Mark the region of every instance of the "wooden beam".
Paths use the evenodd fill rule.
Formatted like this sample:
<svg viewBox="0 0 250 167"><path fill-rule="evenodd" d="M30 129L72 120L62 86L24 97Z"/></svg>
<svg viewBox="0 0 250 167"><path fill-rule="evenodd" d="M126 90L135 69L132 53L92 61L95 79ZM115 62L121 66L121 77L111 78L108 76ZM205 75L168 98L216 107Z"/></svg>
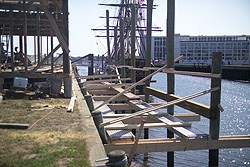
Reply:
<svg viewBox="0 0 250 167"><path fill-rule="evenodd" d="M107 104L108 107L112 110L137 110L137 108L129 104L117 103L115 104Z"/></svg>
<svg viewBox="0 0 250 167"><path fill-rule="evenodd" d="M72 96L69 104L68 107L67 112L73 112L75 102L76 98L74 95L73 98Z"/></svg>
<svg viewBox="0 0 250 167"><path fill-rule="evenodd" d="M96 90L106 88L110 88L121 87L126 86L124 87L129 86L130 86L134 83L124 83L122 84L111 84L107 85L99 84L94 84L86 85L87 89L89 89L89 90L91 89L94 90L92 89ZM144 85L144 83L139 83L141 84L137 84L140 85Z"/></svg>
<svg viewBox="0 0 250 167"><path fill-rule="evenodd" d="M166 68L162 71L166 73L176 74L185 75L196 76L201 77L216 78L221 78L221 75L220 74L216 74L206 73L198 72L182 71L177 71L172 68Z"/></svg>
<svg viewBox="0 0 250 167"><path fill-rule="evenodd" d="M49 11L46 6L45 3L45 1L44 0L40 0L40 5L39 7L43 10L47 17L50 22L52 29L53 27L54 32L56 35L60 44L61 44L64 50L68 53L70 52L69 47L68 49L68 45L66 41L63 37L61 33L53 16Z"/></svg>
<svg viewBox="0 0 250 167"><path fill-rule="evenodd" d="M184 97L180 99L175 100L170 102L164 103L160 105L152 107L142 110L130 115L131 116L127 116L113 120L109 122L102 123L100 126L100 127L104 127L104 126L118 122L124 120L131 118L135 116L141 115L153 111L166 107L172 106L174 105L190 99L204 95L210 93L219 89L220 88L214 88L212 89L207 90L200 92L196 93L189 96Z"/></svg>
<svg viewBox="0 0 250 167"><path fill-rule="evenodd" d="M96 95L94 94L103 95L113 95L117 94L117 92L113 90L105 89L107 90L88 90L89 94L93 94Z"/></svg>
<svg viewBox="0 0 250 167"><path fill-rule="evenodd" d="M96 79L99 78L97 79L102 78L117 78L117 75L92 75L88 76L81 76L78 78L83 79Z"/></svg>
<svg viewBox="0 0 250 167"><path fill-rule="evenodd" d="M190 124L186 123L182 123L178 122L178 123L169 124L161 123L146 123L144 124L144 128L162 128L166 127L164 128L177 127L190 127ZM114 124L116 125L109 125L105 126L105 129L108 130L116 130L133 129L138 129L140 128L140 124L124 124L118 125Z"/></svg>
<svg viewBox="0 0 250 167"><path fill-rule="evenodd" d="M97 83L106 82L114 82L125 81L129 81L132 79L130 78L122 78L120 79L106 79L92 80L83 82L84 85L89 84Z"/></svg>
<svg viewBox="0 0 250 167"><path fill-rule="evenodd" d="M12 78L17 77L32 78L51 78L55 77L60 78L65 78L69 77L69 74L61 73L62 72L56 73L52 73L54 74L48 73L28 73L20 72L21 73L12 72L14 73L10 72L1 72L0 74L0 78Z"/></svg>
<svg viewBox="0 0 250 167"><path fill-rule="evenodd" d="M199 150L217 149L234 148L243 148L250 147L250 137L249 135L247 136L221 136L218 140L194 139L182 140L184 139L170 139L166 138L162 139L147 139L149 140L141 139L139 142L137 148L136 153L141 154L149 152L165 152L178 151ZM129 153L133 146L134 142L130 141L127 141L123 143L122 142L118 143L106 144L104 145L106 152L109 152L113 150L123 150L127 153Z"/></svg>
<svg viewBox="0 0 250 167"><path fill-rule="evenodd" d="M115 88L111 88L114 90L118 92L119 93L124 92L123 95L124 96L128 98L128 100L140 100L140 96L134 94L130 92L125 93L123 88L118 87L120 88L113 87Z"/></svg>
<svg viewBox="0 0 250 167"><path fill-rule="evenodd" d="M39 69L50 57L51 59L51 57L61 46L61 44L58 44L44 59L32 70L30 71L33 73Z"/></svg>
<svg viewBox="0 0 250 167"><path fill-rule="evenodd" d="M93 99L96 101L105 101L111 98L113 96L93 96ZM125 96L121 96L114 101L127 101L128 100Z"/></svg>
<svg viewBox="0 0 250 167"><path fill-rule="evenodd" d="M29 128L29 124L25 124L11 123L0 123L0 128L7 129L28 129Z"/></svg>
<svg viewBox="0 0 250 167"><path fill-rule="evenodd" d="M210 116L210 108L207 106L200 103L189 100L188 100L181 103L175 104L178 106L201 115L207 118L211 117ZM163 100L170 101L179 99L182 97L177 96L172 94L170 95L165 92L149 87L147 87L146 90L147 93Z"/></svg>

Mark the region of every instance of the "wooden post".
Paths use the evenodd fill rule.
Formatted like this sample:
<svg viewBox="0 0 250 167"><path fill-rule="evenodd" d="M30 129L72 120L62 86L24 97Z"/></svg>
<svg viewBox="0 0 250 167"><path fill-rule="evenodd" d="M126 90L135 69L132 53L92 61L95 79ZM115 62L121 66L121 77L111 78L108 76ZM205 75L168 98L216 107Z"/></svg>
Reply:
<svg viewBox="0 0 250 167"><path fill-rule="evenodd" d="M40 11L37 11L37 63L40 63L41 61L41 56L40 58L41 54L41 50L39 49L41 49L40 40L41 36L40 38L40 32L41 34L40 29Z"/></svg>
<svg viewBox="0 0 250 167"><path fill-rule="evenodd" d="M125 65L124 49L124 20L121 16L120 21L120 51L121 65ZM125 70L124 66L121 70L121 74L122 78L126 78Z"/></svg>
<svg viewBox="0 0 250 167"><path fill-rule="evenodd" d="M87 89L84 85L84 87L81 87L81 91L84 96L85 97L88 93L87 94Z"/></svg>
<svg viewBox="0 0 250 167"><path fill-rule="evenodd" d="M219 136L220 126L220 110L218 106L219 106L221 97L221 89L211 93L211 99L210 106L211 110L210 119L210 124L209 133L211 137L212 140L218 140ZM220 52L213 52L212 55L212 69L211 73L214 74L221 74L222 72L222 53ZM209 166L211 167L220 165L219 164L219 150L217 149L215 150L209 150ZM212 78L211 81L211 88L217 87L221 88L221 78Z"/></svg>
<svg viewBox="0 0 250 167"><path fill-rule="evenodd" d="M27 50L27 16L26 9L27 11L26 6L26 0L23 0L24 12L24 52L25 64L24 62L25 66L25 72L27 72L28 68L28 60L27 53L28 55Z"/></svg>
<svg viewBox="0 0 250 167"><path fill-rule="evenodd" d="M153 0L147 0L147 30L146 47L146 67L150 67L151 65L151 47L152 29L152 16L153 4ZM145 88L148 86L150 86L150 77L147 81L146 79L144 90L145 96L145 101L148 102L149 102L149 95L150 94L146 93ZM144 131L144 139L148 139L149 137L149 129L145 128ZM144 155L144 159L148 159L148 153L145 153ZM151 73L147 72L146 71L146 75L148 75Z"/></svg>
<svg viewBox="0 0 250 167"><path fill-rule="evenodd" d="M127 165L127 158L125 152L122 150L113 150L115 151L111 151L108 155L109 159L108 165L107 163L108 166L117 167L126 167Z"/></svg>
<svg viewBox="0 0 250 167"><path fill-rule="evenodd" d="M94 73L94 58L93 54L90 54L88 57L89 62L90 64L88 66L88 75L93 75Z"/></svg>
<svg viewBox="0 0 250 167"><path fill-rule="evenodd" d="M107 51L108 61L108 65L111 65L111 57L110 46L109 31L109 10L106 10L106 27L107 41Z"/></svg>
<svg viewBox="0 0 250 167"><path fill-rule="evenodd" d="M68 0L63 0L62 4L63 16L63 32L62 34L66 43L67 46L69 46L69 30L68 23L69 25L68 18L68 14L69 16L68 9ZM63 71L64 73L68 73L69 75L70 71L69 54L67 50L63 49Z"/></svg>
<svg viewBox="0 0 250 167"><path fill-rule="evenodd" d="M0 78L0 93L3 92L4 78ZM1 65L0 68L1 70ZM1 63L0 62L0 64L1 64Z"/></svg>
<svg viewBox="0 0 250 167"><path fill-rule="evenodd" d="M10 35L11 49L11 69L13 73L14 71L14 49L13 51L14 46L14 42L13 39L14 41L13 36L13 11L11 8L10 12L11 16L11 20L10 23L11 21L10 28Z"/></svg>
<svg viewBox="0 0 250 167"><path fill-rule="evenodd" d="M107 144L107 138L106 133L104 127L99 127L100 124L103 123L103 119L102 112L98 110L94 111L91 113L91 114L93 118L95 124L100 136L103 143L103 144Z"/></svg>
<svg viewBox="0 0 250 167"><path fill-rule="evenodd" d="M167 55L166 59L167 61L167 68L174 68L174 26L175 8L175 1L173 0L167 0L167 43L166 41ZM175 83L174 81L175 79L174 74L169 74L168 72L167 77L167 93L170 94L174 94L174 87ZM173 167L174 165L174 152L168 152L167 155L167 163L168 167ZM172 106L167 107L167 112L172 115L174 114L174 105ZM169 130L167 130L167 136L168 138L172 138L174 137L174 133Z"/></svg>
<svg viewBox="0 0 250 167"><path fill-rule="evenodd" d="M135 50L136 34L136 16L135 5L132 5L131 10L131 65L132 67L136 67L135 53L136 49ZM136 83L136 73L132 68L131 73L131 79L133 83ZM135 92L135 90L133 87L132 92Z"/></svg>
<svg viewBox="0 0 250 167"><path fill-rule="evenodd" d="M91 112L95 111L94 110L94 108L93 99L91 95L86 95L85 98L87 104L90 111Z"/></svg>
<svg viewBox="0 0 250 167"><path fill-rule="evenodd" d="M54 41L53 40L53 30L54 29L50 28L50 35L51 41L50 39L51 51L52 51L54 46L53 45ZM52 54L51 57L51 73L54 73L54 54Z"/></svg>
<svg viewBox="0 0 250 167"><path fill-rule="evenodd" d="M114 51L115 65L116 67L118 64L118 34L117 36L118 32L117 34L118 29L117 31L117 26L115 26L114 29Z"/></svg>

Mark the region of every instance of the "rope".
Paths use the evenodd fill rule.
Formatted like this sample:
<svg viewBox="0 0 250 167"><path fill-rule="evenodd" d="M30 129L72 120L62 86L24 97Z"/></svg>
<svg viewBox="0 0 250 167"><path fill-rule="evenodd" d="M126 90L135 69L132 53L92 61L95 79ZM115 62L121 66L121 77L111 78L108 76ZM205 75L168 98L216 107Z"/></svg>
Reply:
<svg viewBox="0 0 250 167"><path fill-rule="evenodd" d="M53 109L51 111L44 116L33 123L28 129L30 129L34 127L37 123L41 121L48 116L48 115L52 113Z"/></svg>

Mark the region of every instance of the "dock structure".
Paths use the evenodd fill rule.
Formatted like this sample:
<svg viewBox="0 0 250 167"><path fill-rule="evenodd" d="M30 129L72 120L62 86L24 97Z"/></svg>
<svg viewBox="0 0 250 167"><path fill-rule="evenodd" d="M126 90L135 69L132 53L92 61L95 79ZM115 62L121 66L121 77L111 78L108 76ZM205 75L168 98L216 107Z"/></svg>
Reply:
<svg viewBox="0 0 250 167"><path fill-rule="evenodd" d="M216 51L212 55L212 69L211 73L207 73L183 71L178 71L174 70L175 63L174 56L174 32L175 0L167 0L167 49L166 64L161 68L150 67L150 49L145 51L146 55L146 63L144 67L139 67L135 65L134 55L135 53L134 41L137 37L136 32L131 32L131 47L129 51L131 55L130 64L125 64L124 59L125 50L108 51L108 61L109 73L104 75L97 75L81 76L79 78L88 80L80 84L86 91L86 97L91 97L89 101L92 105L92 113L101 112L101 120L96 128L104 129L105 134L100 132L101 138L105 139L104 146L107 153L116 150L122 150L131 156L129 159L129 164L135 153L144 154L145 158L148 152L167 152L167 165L170 167L174 166L174 152L178 151L199 150L209 150L208 166L219 166L219 149L250 147L250 135L228 136L220 136L220 112L224 111L221 105L221 79L222 53ZM184 97L175 96L175 75L177 74L209 78L211 81L211 86L206 90ZM167 90L163 91L150 87L150 83L152 76L160 71L167 74ZM206 117L209 121L209 131L202 134L193 133L188 127L192 126L191 121L200 121L200 117ZM148 133L150 128L167 128L167 136L150 139ZM210 93L210 105L205 105L192 100L193 98ZM126 18L116 17L120 20L116 26L120 27L119 40L125 40L124 22ZM122 4L132 12L130 30L135 31L134 23L135 5L126 6ZM152 27L150 16L147 25L147 46L150 46L150 38ZM191 112L187 114L176 114L174 111L174 106L178 106ZM107 37L110 38L110 27L108 19L112 18L107 11L106 20L106 27ZM150 95L166 101L160 104L156 104L150 103ZM147 4L148 14L152 16L153 0L147 0ZM139 80L134 78L137 72L143 72L146 76ZM114 45L123 45L112 47L115 49L120 48L124 49L124 42L120 41ZM143 94L139 94L136 90L138 85L144 86ZM117 62L117 57L120 52L121 63ZM110 41L107 39L108 48L110 48ZM144 137L140 136L143 129L144 131Z"/></svg>
<svg viewBox="0 0 250 167"><path fill-rule="evenodd" d="M0 28L1 44L0 51L1 49L0 62L0 84L1 90L6 80L11 80L15 77L20 77L27 78L30 80L43 80L49 78L59 78L64 80L65 87L64 92L67 97L71 97L72 93L72 86L69 52L69 47L68 8L68 0L59 0L55 1L41 0L10 0L6 1L0 1ZM63 51L57 57L56 54L60 49ZM45 47L48 51L44 53ZM61 59L60 63L57 62Z"/></svg>

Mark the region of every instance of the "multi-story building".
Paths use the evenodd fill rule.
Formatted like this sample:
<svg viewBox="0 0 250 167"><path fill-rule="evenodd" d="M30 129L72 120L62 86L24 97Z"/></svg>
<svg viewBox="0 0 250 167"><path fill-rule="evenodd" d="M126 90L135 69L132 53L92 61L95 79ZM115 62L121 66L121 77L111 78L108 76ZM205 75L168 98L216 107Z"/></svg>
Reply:
<svg viewBox="0 0 250 167"><path fill-rule="evenodd" d="M211 64L211 56L212 52L222 52L223 56L223 60L222 60L224 64L250 64L250 36L243 35L241 36L191 36L176 34L175 37L175 57L182 55L184 56L180 61L181 64L189 64L198 63ZM165 60L166 50L165 44L166 42L166 37L160 36L152 37L152 59L156 60L160 62Z"/></svg>

